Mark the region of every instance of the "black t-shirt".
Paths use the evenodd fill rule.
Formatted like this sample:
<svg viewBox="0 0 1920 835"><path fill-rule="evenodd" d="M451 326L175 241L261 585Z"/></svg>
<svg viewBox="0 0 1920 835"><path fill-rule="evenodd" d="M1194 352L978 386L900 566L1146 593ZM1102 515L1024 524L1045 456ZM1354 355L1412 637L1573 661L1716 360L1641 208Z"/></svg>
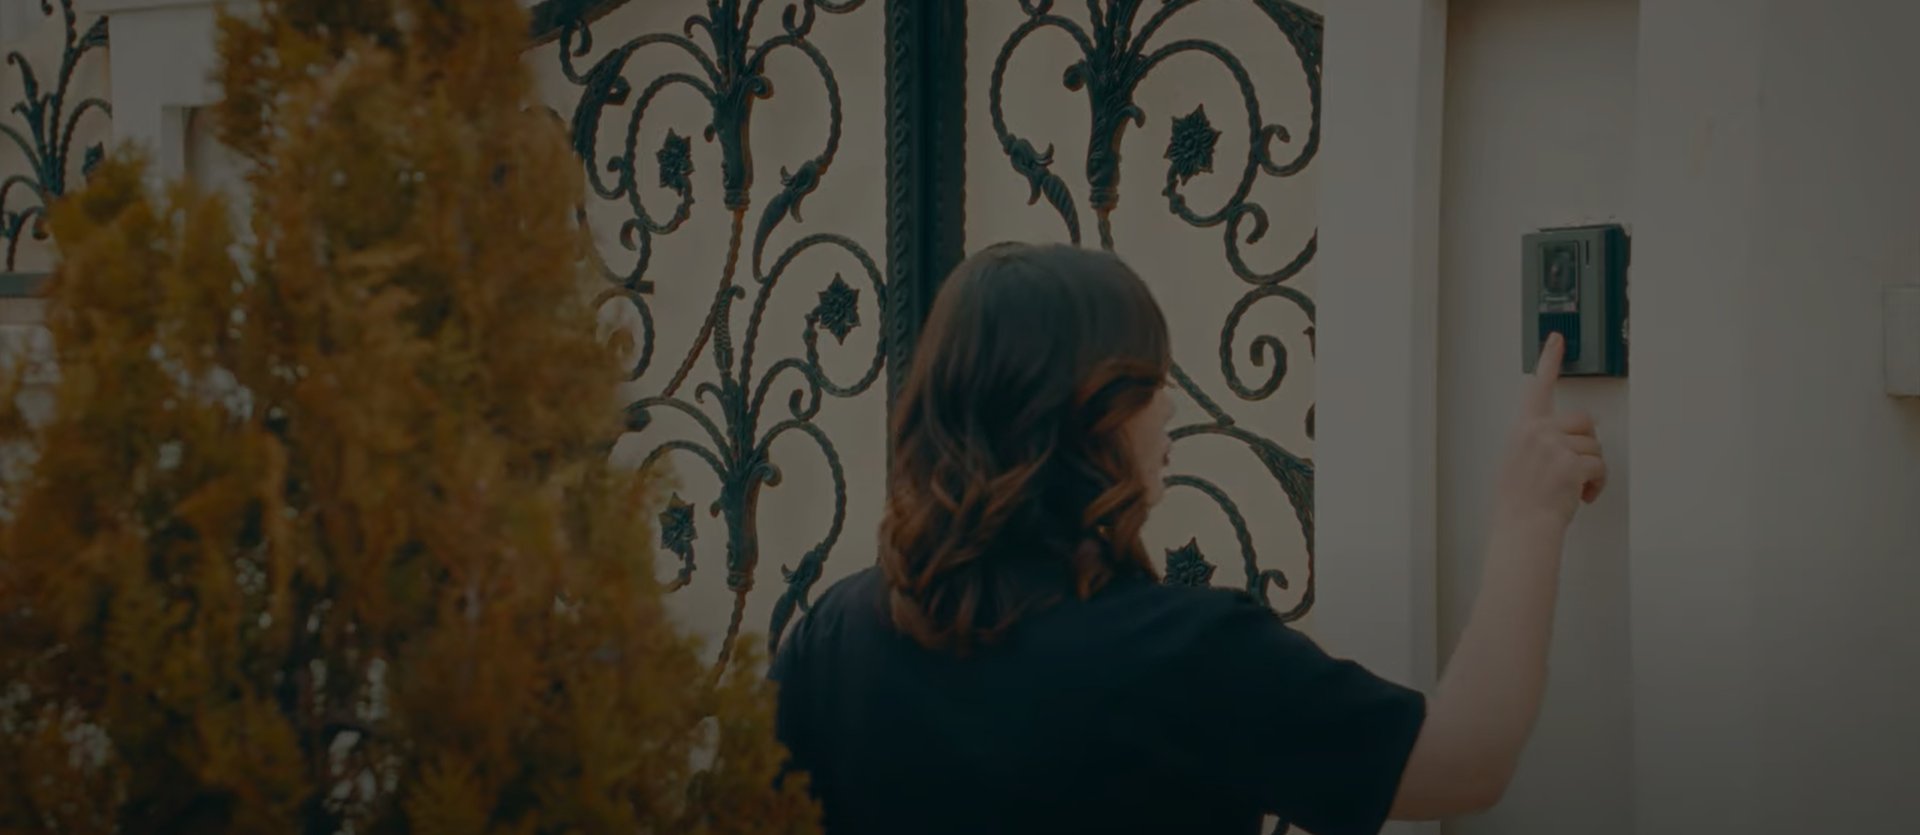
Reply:
<svg viewBox="0 0 1920 835"><path fill-rule="evenodd" d="M964 658L927 651L891 627L883 577L869 569L834 585L796 627L776 660L772 677L780 683L778 732L823 805L827 835L970 835L1022 833L1166 833L1170 835L1253 835L1270 814L1314 835L1372 835L1382 827L1425 714L1424 696L1333 658L1244 592L1160 585L1143 576L1118 579L1087 601L1067 599L1020 620L1002 642Z"/></svg>

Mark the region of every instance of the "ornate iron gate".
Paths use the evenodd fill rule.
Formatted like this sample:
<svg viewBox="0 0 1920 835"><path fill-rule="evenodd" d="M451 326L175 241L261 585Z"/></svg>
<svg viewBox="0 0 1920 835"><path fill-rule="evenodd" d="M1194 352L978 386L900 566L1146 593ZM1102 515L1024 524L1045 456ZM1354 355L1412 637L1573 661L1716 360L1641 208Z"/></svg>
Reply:
<svg viewBox="0 0 1920 835"><path fill-rule="evenodd" d="M0 183L0 240L5 240L4 271L11 281L0 281L0 297L28 295L40 277L19 275L21 246L28 241L43 242L49 237L45 226L49 204L67 193L76 166L82 178L105 158L103 142L88 142L77 167L72 156L83 126L96 128L85 120L89 113L111 116L111 104L101 97L84 95L73 88L76 72L95 52L108 47L108 19L102 15L85 22L75 11L73 0L42 1L41 12L48 17L59 16L61 39L57 66L36 68L33 59L17 49L9 52L5 61L17 73L20 98L7 110L12 124L0 123L0 133L21 156ZM104 63L104 55L94 61Z"/></svg>
<svg viewBox="0 0 1920 835"><path fill-rule="evenodd" d="M641 463L669 460L705 485L700 505L675 494L661 520L661 548L678 563L672 583L729 643L745 626L778 640L821 583L870 563L884 480L885 407L939 281L967 250L1010 236L1102 245L1136 261L1170 308L1184 402L1172 484L1192 501L1157 517L1153 534L1167 545L1169 582L1215 582L1206 548L1238 551L1239 584L1296 620L1314 604L1310 385L1282 386L1312 364L1314 310L1307 275L1315 252L1308 173L1319 144L1321 15L1289 0L1090 0L1072 13L1047 0L548 0L534 6L535 65L589 172L592 200L581 216L601 242L610 326L632 335L631 451ZM1165 212L1122 213L1123 172L1164 179ZM1259 308L1283 324L1249 339L1240 334L1250 313ZM1066 144L1078 125L1058 95L1085 103L1084 149ZM696 548L725 554L718 576L696 558ZM1272 511L1249 513L1249 493L1264 489ZM1249 385L1236 351L1266 376ZM1229 97L1207 110L1204 87ZM1143 135L1165 124L1164 146ZM703 529L699 509L723 524Z"/></svg>

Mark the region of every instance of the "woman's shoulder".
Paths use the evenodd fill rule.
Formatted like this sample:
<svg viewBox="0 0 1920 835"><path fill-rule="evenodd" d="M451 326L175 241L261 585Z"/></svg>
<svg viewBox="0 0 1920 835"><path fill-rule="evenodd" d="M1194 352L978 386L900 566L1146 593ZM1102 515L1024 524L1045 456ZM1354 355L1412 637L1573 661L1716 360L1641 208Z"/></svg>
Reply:
<svg viewBox="0 0 1920 835"><path fill-rule="evenodd" d="M1228 587L1170 584L1143 573L1118 577L1084 600L1066 599L1031 611L1021 632L1049 633L1069 639L1076 634L1106 642L1173 649L1214 643L1237 644L1247 640L1286 641L1294 634L1273 609L1246 590ZM877 566L857 570L828 584L802 613L790 631L786 643L801 644L893 631L888 610L889 584L884 572Z"/></svg>
<svg viewBox="0 0 1920 835"><path fill-rule="evenodd" d="M886 596L885 576L877 566L870 566L853 572L827 584L810 605L804 607L792 630L794 636L825 631L838 631L850 622L883 615Z"/></svg>
<svg viewBox="0 0 1920 835"><path fill-rule="evenodd" d="M1169 616L1205 622L1246 618L1278 621L1278 614L1246 590L1233 587L1169 583L1147 576L1130 576L1115 582L1109 589L1096 596L1095 601L1118 610L1136 612L1146 617Z"/></svg>
<svg viewBox="0 0 1920 835"><path fill-rule="evenodd" d="M886 581L882 570L877 566L870 566L855 571L829 584L810 608L812 612L845 613L849 607L864 602L868 603L883 599L886 591Z"/></svg>
<svg viewBox="0 0 1920 835"><path fill-rule="evenodd" d="M1111 652L1144 664L1159 656L1171 659L1185 656L1200 648L1223 644L1242 644L1258 634L1287 629L1277 614L1246 591L1219 587L1198 587L1164 583L1143 574L1117 578L1085 600L1071 600L1033 618L1022 632L1041 645L1069 647L1096 654Z"/></svg>

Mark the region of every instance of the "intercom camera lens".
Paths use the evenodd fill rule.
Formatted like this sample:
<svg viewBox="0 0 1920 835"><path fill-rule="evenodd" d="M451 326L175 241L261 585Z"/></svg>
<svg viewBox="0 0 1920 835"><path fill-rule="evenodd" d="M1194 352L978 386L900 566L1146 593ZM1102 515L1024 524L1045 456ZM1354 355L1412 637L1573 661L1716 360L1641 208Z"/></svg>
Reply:
<svg viewBox="0 0 1920 835"><path fill-rule="evenodd" d="M1544 284L1548 292L1557 295L1568 294L1574 290L1576 269L1575 260L1572 253L1564 249L1556 249L1549 256Z"/></svg>

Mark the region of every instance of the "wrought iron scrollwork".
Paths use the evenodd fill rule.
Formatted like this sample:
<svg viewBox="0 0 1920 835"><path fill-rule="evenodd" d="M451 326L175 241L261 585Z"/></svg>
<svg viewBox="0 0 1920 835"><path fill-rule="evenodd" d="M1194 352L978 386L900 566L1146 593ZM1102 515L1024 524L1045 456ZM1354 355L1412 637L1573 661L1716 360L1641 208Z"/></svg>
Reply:
<svg viewBox="0 0 1920 835"><path fill-rule="evenodd" d="M1193 179L1214 172L1218 140L1230 126L1218 126L1203 107L1173 116L1164 195L1170 214L1195 227L1221 229L1227 267L1248 288L1228 313L1219 338L1219 361L1230 392L1245 402L1267 400L1279 390L1288 372L1287 351L1279 337L1262 334L1251 341L1249 360L1268 371L1265 380L1250 386L1235 362L1233 349L1242 321L1257 303L1275 298L1300 310L1311 324L1315 311L1310 296L1287 283L1314 258L1318 236L1309 239L1281 268L1268 273L1250 267L1241 248L1262 240L1272 225L1267 210L1249 197L1259 177L1288 178L1305 170L1317 153L1320 137L1322 15L1287 0L1254 0L1293 48L1310 95L1311 115L1304 139L1290 159L1277 158L1275 146L1294 143L1293 131L1264 119L1254 79L1240 59L1216 42L1192 38L1155 43L1164 25L1197 0L1088 0L1088 25L1054 12L1054 0L1017 0L1026 17L1005 41L992 68L989 96L991 123L1009 163L1031 186L1029 205L1045 198L1061 219L1072 242L1081 243L1082 230L1073 187L1053 168L1054 146L1042 148L1009 127L1002 98L1011 59L1033 35L1049 29L1066 35L1081 53L1061 79L1067 90L1086 93L1092 113L1085 172L1086 204L1095 218L1102 248L1115 249L1111 217L1121 197L1120 156L1128 126L1143 127L1150 116L1134 99L1143 79L1177 55L1199 55L1212 59L1234 79L1244 103L1248 153L1235 172L1238 182L1224 204L1207 212L1193 206L1182 189ZM1290 500L1307 545L1306 577L1298 601L1280 614L1289 621L1305 615L1313 605L1313 462L1242 426L1178 364L1172 373L1178 386L1204 413L1205 419L1173 430L1174 441L1199 437L1225 438L1240 444L1257 459ZM1184 475L1171 478L1168 486L1198 491L1219 507L1238 539L1248 591L1271 606L1270 588L1288 589L1292 583L1284 571L1260 569L1245 518L1232 498L1209 479ZM1192 542L1169 552L1169 581L1205 582L1215 570ZM1308 410L1305 430L1312 437L1312 408ZM1142 20L1143 6L1157 6ZM1304 331L1312 346L1312 325Z"/></svg>
<svg viewBox="0 0 1920 835"><path fill-rule="evenodd" d="M24 123L25 132L18 126L0 124L0 130L25 157L29 173L11 175L0 183L0 238L6 239L5 270L14 271L22 239L46 240L45 220L50 204L67 192L71 148L82 117L95 110L111 116L111 103L97 97L87 97L68 109L72 80L81 62L94 50L109 45L107 17L98 18L82 32L71 0L59 0L58 8L64 23L64 38L59 69L50 88L43 89L41 79L27 58L19 50L9 52L5 61L17 70L23 89L23 98L9 110ZM104 145L94 144L86 147L80 170L83 176L104 159ZM50 0L40 0L42 15L53 16L56 8ZM24 193L23 208L14 208L16 194Z"/></svg>
<svg viewBox="0 0 1920 835"><path fill-rule="evenodd" d="M720 663L737 637L761 560L757 512L761 489L783 480L770 450L782 437L801 436L818 449L830 473L834 510L822 539L781 569L784 588L774 606L768 639L776 645L792 618L809 606L809 594L843 531L848 487L839 451L815 420L825 398L854 398L874 387L886 361L883 341L852 380L830 374L822 362L821 333L840 344L861 324L864 304L886 312L888 291L878 264L859 243L841 234L808 234L769 258L768 241L785 222L802 220L803 205L828 174L842 143L841 87L826 56L808 38L824 16L853 13L867 0L790 0L764 38L763 0L706 0L704 12L688 18L680 31L648 33L624 42L584 68L579 62L593 53L593 22L622 4L617 0L547 0L533 8L535 40L558 40L560 68L579 92L570 120L572 143L586 166L592 194L626 205L620 243L633 254L634 266L621 274L601 259L598 266L610 285L600 303L623 300L639 314L638 357L628 379L647 377L655 360L653 281L648 274L656 237L674 235L694 216L696 175L690 134L671 129L658 149L639 148L642 123L659 94L674 87L697 92L709 108L698 135L720 148L720 181L731 226L725 263L695 341L653 393L628 406L628 429L643 432L662 411L690 418L701 437L664 441L648 452L643 467L669 456L706 466L721 485L707 512L725 522L726 585L735 598ZM775 95L767 59L785 50L803 56L824 84L829 133L821 150L792 169L780 169L780 189L749 224L756 170L748 139L755 103ZM760 366L757 348L768 321L769 302L798 263L817 251L839 251L860 265L860 275L835 274L799 324L804 351ZM660 520L662 548L681 560L670 587L684 586L694 576L695 507L675 495ZM630 61L645 50L676 53L687 67L637 83L627 77ZM658 186L678 197L670 214L658 218L641 201L641 165L650 159ZM602 123L629 104L623 144L602 149ZM712 363L718 379L686 388L691 374L703 357ZM734 333L736 305L748 302L744 332ZM785 386L785 409L768 405L770 396Z"/></svg>

